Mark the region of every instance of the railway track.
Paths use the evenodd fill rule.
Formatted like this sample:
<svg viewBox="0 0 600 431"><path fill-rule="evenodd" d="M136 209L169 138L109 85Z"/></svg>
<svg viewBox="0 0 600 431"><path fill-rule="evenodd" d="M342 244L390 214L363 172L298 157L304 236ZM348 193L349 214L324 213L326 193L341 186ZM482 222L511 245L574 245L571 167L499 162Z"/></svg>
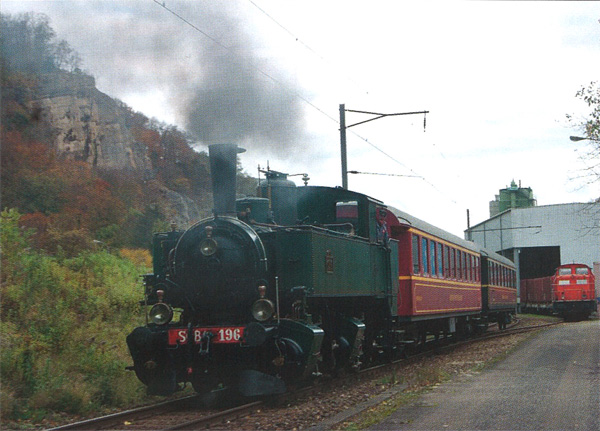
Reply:
<svg viewBox="0 0 600 431"><path fill-rule="evenodd" d="M53 428L48 431L77 430L164 430L205 429L211 427L225 427L227 423L256 412L266 407L265 401L256 401L223 409L206 409L199 394L121 412ZM417 361L422 358L432 354L437 354L466 345L492 339L545 328L556 325L563 322L516 327L510 327L506 330L488 333L466 340L449 343L445 340L431 341L429 348L405 358L369 368L335 379L325 379L314 385L286 393L276 400L275 404L288 404L294 399L308 396L318 392L327 391L329 385L339 386L343 384L349 385L358 380L374 379L381 375L389 374L391 368L400 364Z"/></svg>

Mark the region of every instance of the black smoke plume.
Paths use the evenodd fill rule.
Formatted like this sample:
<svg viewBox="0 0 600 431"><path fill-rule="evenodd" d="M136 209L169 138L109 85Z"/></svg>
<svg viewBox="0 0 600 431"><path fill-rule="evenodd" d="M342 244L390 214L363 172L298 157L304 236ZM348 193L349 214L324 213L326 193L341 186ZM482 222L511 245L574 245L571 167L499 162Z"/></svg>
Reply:
<svg viewBox="0 0 600 431"><path fill-rule="evenodd" d="M301 101L297 95L298 89L283 73L264 61L257 53L260 50L253 46L253 40L240 22L219 10L217 17L201 23L207 25L211 33L224 35L221 41L202 40L199 73L199 80L186 102L185 117L186 129L205 143L234 143L253 148L269 149L278 155L283 156L297 148L303 134L303 117Z"/></svg>
<svg viewBox="0 0 600 431"><path fill-rule="evenodd" d="M268 50L268 41L259 41L256 28L252 27L253 11L236 2L222 1L172 1L160 2L129 0L98 1L90 0L85 2L31 2L32 7L50 17L57 36L65 39L80 54L84 70L93 75L100 90L112 96L126 100L132 95L159 92L182 126L206 145L217 143L235 143L250 149L262 149L284 158L305 142L302 102L295 94L302 92Z"/></svg>

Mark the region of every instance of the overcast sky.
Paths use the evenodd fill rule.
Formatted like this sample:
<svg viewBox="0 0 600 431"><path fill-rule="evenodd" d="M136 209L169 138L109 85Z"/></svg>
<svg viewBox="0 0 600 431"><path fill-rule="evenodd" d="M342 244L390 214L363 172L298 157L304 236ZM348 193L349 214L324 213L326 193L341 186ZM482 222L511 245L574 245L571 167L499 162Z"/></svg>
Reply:
<svg viewBox="0 0 600 431"><path fill-rule="evenodd" d="M2 13L41 12L48 15L59 39L65 39L82 57L83 69L95 76L98 89L142 112L195 133L203 143L236 142L249 150L240 157L247 171L254 175L258 164L289 173L308 173L313 185L341 186L339 146L339 103L350 109L386 113L429 110L425 131L422 115L385 118L348 129L348 169L357 171L408 176L350 175L350 188L370 195L460 236L466 227L466 209L470 209L472 225L487 219L489 201L513 180L533 189L539 205L590 201L600 195L597 185L586 187L577 177L585 166L578 158L586 144L570 142L569 136L582 133L566 121L566 113L582 120L588 110L574 95L582 87L598 79L600 68L600 4L595 2L445 2L269 0L185 1L17 1L3 0ZM370 118L367 115L347 113L347 125Z"/></svg>

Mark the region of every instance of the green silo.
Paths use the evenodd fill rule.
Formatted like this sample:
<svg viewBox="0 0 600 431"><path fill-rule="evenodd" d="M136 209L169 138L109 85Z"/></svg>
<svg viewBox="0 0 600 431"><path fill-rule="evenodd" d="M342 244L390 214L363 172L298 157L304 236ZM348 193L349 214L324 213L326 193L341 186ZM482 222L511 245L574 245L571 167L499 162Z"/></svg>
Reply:
<svg viewBox="0 0 600 431"><path fill-rule="evenodd" d="M536 206L537 204L530 187L521 187L521 184L517 185L513 179L509 187L499 190L499 194L496 196L494 201L490 201L490 218L509 209L514 208L526 208Z"/></svg>

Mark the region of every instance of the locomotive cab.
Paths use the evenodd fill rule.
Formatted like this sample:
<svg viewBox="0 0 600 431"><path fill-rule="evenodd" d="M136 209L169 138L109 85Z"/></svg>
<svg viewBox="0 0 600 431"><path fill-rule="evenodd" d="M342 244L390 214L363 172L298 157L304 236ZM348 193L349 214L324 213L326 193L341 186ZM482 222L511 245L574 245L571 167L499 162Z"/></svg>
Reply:
<svg viewBox="0 0 600 431"><path fill-rule="evenodd" d="M567 318L587 318L591 313L597 309L597 302L595 298L595 278L591 270L587 265L581 264L566 264L558 267L552 279L552 283L553 309Z"/></svg>

